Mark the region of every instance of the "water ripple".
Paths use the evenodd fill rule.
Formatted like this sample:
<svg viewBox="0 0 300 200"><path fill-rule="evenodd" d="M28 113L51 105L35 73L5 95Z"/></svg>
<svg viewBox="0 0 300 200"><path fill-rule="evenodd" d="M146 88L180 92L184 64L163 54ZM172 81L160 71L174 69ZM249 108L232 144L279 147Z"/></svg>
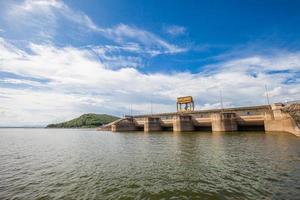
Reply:
<svg viewBox="0 0 300 200"><path fill-rule="evenodd" d="M7 129L0 129L0 199L143 199L297 199L300 195L300 139L285 133L268 134L262 133L236 133L232 134L192 133L175 134L170 132L147 134L141 132L125 133L98 132L91 130Z"/></svg>

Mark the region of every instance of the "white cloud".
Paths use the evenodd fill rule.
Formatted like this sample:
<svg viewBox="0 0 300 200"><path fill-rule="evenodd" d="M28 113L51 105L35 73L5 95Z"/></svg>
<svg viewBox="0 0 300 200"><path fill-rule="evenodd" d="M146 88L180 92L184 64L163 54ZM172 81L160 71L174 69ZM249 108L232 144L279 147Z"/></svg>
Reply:
<svg viewBox="0 0 300 200"><path fill-rule="evenodd" d="M44 85L36 81L28 80L21 79L7 78L2 78L4 79L0 79L0 85L1 83L6 84L22 85L28 85L36 87L40 87Z"/></svg>
<svg viewBox="0 0 300 200"><path fill-rule="evenodd" d="M87 28L92 29L97 29L97 27L88 16L81 12L72 10L71 8L66 5L63 1L57 0L26 0L18 4L13 4L10 11L9 12L10 17L17 16L35 15L39 15L40 17L44 17L51 21L53 20L53 21L57 20L57 16L55 15L59 14L67 18L72 21L87 27Z"/></svg>
<svg viewBox="0 0 300 200"><path fill-rule="evenodd" d="M72 47L57 47L49 44L45 45L32 44L28 47L30 51L24 51L3 39L0 39L0 71L9 72L24 77L32 77L47 81L41 82L22 80L15 78L2 77L1 82L19 85L25 84L33 86L27 89L7 88L1 85L0 109L2 125L12 124L17 121L22 125L46 124L71 118L86 112L110 113L121 115L128 112L128 108L131 103L135 113L141 113L150 112L150 101L152 101L155 112L175 111L175 100L177 96L192 95L196 100L197 108L214 108L219 106L221 88L225 107L236 105L253 105L265 103L265 85L269 86L271 102L300 99L300 83L296 81L288 84L283 83L288 79L292 79L300 72L300 52L280 52L276 55L271 57L261 56L253 56L220 62L216 65L207 67L216 69L212 72L205 71L194 74L187 72L179 72L171 74L152 73L146 74L140 72L134 67L115 69L108 68L103 62L98 60L92 50ZM273 70L287 70L292 70L281 73L269 73Z"/></svg>
<svg viewBox="0 0 300 200"><path fill-rule="evenodd" d="M135 27L129 26L124 24L121 24L109 29L102 30L105 34L108 37L115 40L118 43L123 44L127 42L128 41L136 42L139 44L143 45L145 51L151 53L149 54L155 55L165 53L178 53L186 51L188 49L178 47L167 42L163 40L154 34L144 30L139 29Z"/></svg>
<svg viewBox="0 0 300 200"><path fill-rule="evenodd" d="M91 112L115 114L121 115L129 112L128 108L131 104L135 113L150 113L150 100L153 105L154 112L175 111L175 100L177 96L192 95L196 99L197 109L219 108L220 90L223 92L224 106L265 104L265 85L269 86L269 95L272 102L299 99L300 95L300 82L295 79L299 77L300 65L300 52L279 51L275 54L267 56L259 55L251 55L240 58L222 60L216 64L207 66L201 72L194 74L187 72L174 72L170 74L153 73L145 74L138 70L143 64L143 56L155 56L161 54L173 54L183 52L188 50L170 43L155 34L137 27L124 24L120 24L107 28L98 27L86 14L72 9L61 1L49 0L28 0L13 6L10 11L8 20L14 20L16 27L23 31L26 25L37 32L32 33L42 38L43 43L32 42L24 48L20 48L7 40L0 37L0 71L13 73L16 77L0 77L0 126L9 125L35 125L43 125L72 118L82 113ZM70 46L59 47L50 42L55 38L58 22L62 18L91 32L102 35L114 42L110 45L86 46L81 48ZM186 30L184 27L174 26L168 29L169 34L177 35L184 34Z"/></svg>
<svg viewBox="0 0 300 200"><path fill-rule="evenodd" d="M34 30L33 33L44 39L53 39L56 34L56 29L58 25L58 21L65 19L87 30L101 35L122 46L134 45L139 48L134 50L139 53L145 53L153 56L161 54L173 54L187 51L186 48L179 47L164 40L155 34L137 27L131 26L124 24L119 24L109 28L100 27L94 23L92 19L84 13L79 11L76 11L71 8L62 1L56 0L27 0L19 4L13 5L9 13L8 21L15 19L14 23L16 23L25 27L30 27L30 30ZM122 50L127 50L126 48Z"/></svg>
<svg viewBox="0 0 300 200"><path fill-rule="evenodd" d="M113 69L117 69L127 67L131 67L135 68L144 66L143 65L143 57L138 55L137 52L140 51L139 47L135 45L114 46L112 45L105 45L101 46L100 45L96 46L93 46L83 47L83 49L91 50L105 66L105 67ZM123 54L124 52L128 53L124 56Z"/></svg>
<svg viewBox="0 0 300 200"><path fill-rule="evenodd" d="M164 31L170 35L175 36L177 36L182 35L186 33L186 28L182 26L174 25L170 26L168 26L164 27Z"/></svg>

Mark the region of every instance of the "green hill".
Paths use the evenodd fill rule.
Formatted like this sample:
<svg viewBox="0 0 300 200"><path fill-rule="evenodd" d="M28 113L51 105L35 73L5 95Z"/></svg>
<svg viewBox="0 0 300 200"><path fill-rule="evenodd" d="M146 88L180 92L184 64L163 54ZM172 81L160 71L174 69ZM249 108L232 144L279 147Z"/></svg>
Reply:
<svg viewBox="0 0 300 200"><path fill-rule="evenodd" d="M96 114L90 113L88 114L84 114L79 117L66 122L59 123L55 124L50 124L45 128L93 128L98 127L104 124L107 124L120 118L114 116L103 114Z"/></svg>

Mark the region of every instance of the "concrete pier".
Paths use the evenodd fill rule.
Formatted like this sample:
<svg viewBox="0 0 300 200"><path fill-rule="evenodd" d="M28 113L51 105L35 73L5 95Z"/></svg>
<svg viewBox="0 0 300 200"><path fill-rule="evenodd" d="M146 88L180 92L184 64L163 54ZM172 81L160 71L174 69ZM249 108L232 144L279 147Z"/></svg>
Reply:
<svg viewBox="0 0 300 200"><path fill-rule="evenodd" d="M298 136L300 136L300 130L298 126L297 127L297 122L287 113L283 111L284 105L280 103L278 103L272 105L272 111L266 113L264 124L266 133L267 132L281 132L283 131L292 133Z"/></svg>
<svg viewBox="0 0 300 200"><path fill-rule="evenodd" d="M194 127L192 119L192 116L188 115L182 115L178 114L180 115L175 115L173 119L173 131L176 132L187 132L194 131Z"/></svg>
<svg viewBox="0 0 300 200"><path fill-rule="evenodd" d="M158 117L145 117L144 122L144 131L147 132L161 131L162 129L161 123L160 122L160 118Z"/></svg>
<svg viewBox="0 0 300 200"><path fill-rule="evenodd" d="M143 115L129 116L99 128L97 130L110 130L115 132L130 131L143 131L147 132L169 130L176 132L186 132L204 130L210 130L213 132L221 132L234 131L257 130L269 132L279 131L282 132L288 132L300 137L300 124L299 120L300 114L300 104L286 105L277 102L276 104L259 106L245 107L221 109L205 110L183 112L165 113L150 115Z"/></svg>
<svg viewBox="0 0 300 200"><path fill-rule="evenodd" d="M236 118L236 117L235 113L226 113L220 112L222 113L213 113L211 117L212 125L212 131L215 132L220 132L233 131L237 131L238 129Z"/></svg>
<svg viewBox="0 0 300 200"><path fill-rule="evenodd" d="M118 122L111 125L111 130L112 132L116 132L133 131L137 131L138 129L137 125L136 124L134 119L132 118L124 118L126 119L118 120Z"/></svg>

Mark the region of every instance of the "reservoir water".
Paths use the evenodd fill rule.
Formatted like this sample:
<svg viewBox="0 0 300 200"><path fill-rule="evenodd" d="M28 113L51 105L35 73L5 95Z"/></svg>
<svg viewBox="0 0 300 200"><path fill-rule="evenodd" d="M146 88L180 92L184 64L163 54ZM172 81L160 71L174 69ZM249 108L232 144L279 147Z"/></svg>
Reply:
<svg viewBox="0 0 300 200"><path fill-rule="evenodd" d="M94 130L66 129L0 129L0 199L134 199L293 199L300 199L300 139L288 133L240 132L236 133L217 133L203 132L181 133L166 132L154 133L145 133L141 132L127 133L98 132Z"/></svg>

